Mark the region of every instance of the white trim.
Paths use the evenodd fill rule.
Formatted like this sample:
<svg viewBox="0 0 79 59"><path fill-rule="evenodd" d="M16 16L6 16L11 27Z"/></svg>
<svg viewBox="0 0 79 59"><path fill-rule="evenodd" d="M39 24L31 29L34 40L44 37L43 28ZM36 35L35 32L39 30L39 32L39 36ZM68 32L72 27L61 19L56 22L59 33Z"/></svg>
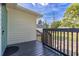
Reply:
<svg viewBox="0 0 79 59"><path fill-rule="evenodd" d="M23 7L19 4L14 3L11 3L7 4L8 9L9 8L13 8L21 10L25 12L27 12L32 15L38 16L39 17L43 15L41 14L36 12L29 9Z"/></svg>

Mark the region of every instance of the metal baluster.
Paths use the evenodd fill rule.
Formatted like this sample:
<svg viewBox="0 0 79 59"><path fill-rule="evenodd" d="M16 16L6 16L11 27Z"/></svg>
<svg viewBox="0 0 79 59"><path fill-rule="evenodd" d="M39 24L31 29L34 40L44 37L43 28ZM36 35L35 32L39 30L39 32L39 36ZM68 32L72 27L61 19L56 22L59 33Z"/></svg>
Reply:
<svg viewBox="0 0 79 59"><path fill-rule="evenodd" d="M59 50L59 32L57 32L57 50Z"/></svg>
<svg viewBox="0 0 79 59"><path fill-rule="evenodd" d="M48 41L47 30L45 30L45 44L48 44Z"/></svg>
<svg viewBox="0 0 79 59"><path fill-rule="evenodd" d="M46 30L46 43L48 46L48 30Z"/></svg>
<svg viewBox="0 0 79 59"><path fill-rule="evenodd" d="M60 52L62 48L62 32L60 32Z"/></svg>
<svg viewBox="0 0 79 59"><path fill-rule="evenodd" d="M44 32L44 40L43 38L45 44L45 36L46 38L45 33L45 29Z"/></svg>
<svg viewBox="0 0 79 59"><path fill-rule="evenodd" d="M55 32L55 49L56 47L56 30Z"/></svg>
<svg viewBox="0 0 79 59"><path fill-rule="evenodd" d="M71 56L73 56L73 31L72 33L71 36L72 34L71 45Z"/></svg>
<svg viewBox="0 0 79 59"><path fill-rule="evenodd" d="M48 38L48 45L50 45L49 41L50 43L50 33L49 29L47 34Z"/></svg>
<svg viewBox="0 0 79 59"><path fill-rule="evenodd" d="M54 32L54 49L55 47L55 30Z"/></svg>
<svg viewBox="0 0 79 59"><path fill-rule="evenodd" d="M56 50L57 48L57 30L56 32Z"/></svg>
<svg viewBox="0 0 79 59"><path fill-rule="evenodd" d="M52 46L52 31L50 31L50 46Z"/></svg>
<svg viewBox="0 0 79 59"><path fill-rule="evenodd" d="M63 51L65 54L65 31L63 34Z"/></svg>
<svg viewBox="0 0 79 59"><path fill-rule="evenodd" d="M67 55L69 55L69 32L67 32Z"/></svg>
<svg viewBox="0 0 79 59"><path fill-rule="evenodd" d="M54 46L54 30L53 32L53 48Z"/></svg>
<svg viewBox="0 0 79 59"><path fill-rule="evenodd" d="M76 56L78 56L78 31L76 34Z"/></svg>

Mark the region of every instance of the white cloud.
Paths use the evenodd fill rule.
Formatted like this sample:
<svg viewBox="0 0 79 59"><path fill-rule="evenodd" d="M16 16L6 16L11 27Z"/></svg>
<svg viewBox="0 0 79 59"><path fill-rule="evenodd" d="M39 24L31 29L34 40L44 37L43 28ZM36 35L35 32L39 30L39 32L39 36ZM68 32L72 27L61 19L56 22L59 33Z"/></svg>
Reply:
<svg viewBox="0 0 79 59"><path fill-rule="evenodd" d="M43 6L45 6L49 4L47 3L38 3L41 4Z"/></svg>
<svg viewBox="0 0 79 59"><path fill-rule="evenodd" d="M49 4L47 3L37 3L39 4L43 6L45 6ZM36 3L31 3L34 5L36 5Z"/></svg>
<svg viewBox="0 0 79 59"><path fill-rule="evenodd" d="M67 4L68 3L59 3L60 6L63 6Z"/></svg>
<svg viewBox="0 0 79 59"><path fill-rule="evenodd" d="M37 3L33 3L31 4L35 6L36 4Z"/></svg>

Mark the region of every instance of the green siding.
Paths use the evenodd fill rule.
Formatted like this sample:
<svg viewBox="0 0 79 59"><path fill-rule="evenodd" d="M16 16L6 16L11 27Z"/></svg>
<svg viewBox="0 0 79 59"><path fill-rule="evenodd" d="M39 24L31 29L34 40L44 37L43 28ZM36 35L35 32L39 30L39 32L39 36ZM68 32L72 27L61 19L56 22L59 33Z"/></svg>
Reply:
<svg viewBox="0 0 79 59"><path fill-rule="evenodd" d="M7 11L6 4L2 4L2 6L1 11L2 11L1 15L2 19L1 24L2 28L1 26L2 30L2 35L1 38L2 36L1 40L2 39L1 43L2 49L2 55L3 53L4 52L7 45ZM4 32L3 33L3 31L4 31Z"/></svg>

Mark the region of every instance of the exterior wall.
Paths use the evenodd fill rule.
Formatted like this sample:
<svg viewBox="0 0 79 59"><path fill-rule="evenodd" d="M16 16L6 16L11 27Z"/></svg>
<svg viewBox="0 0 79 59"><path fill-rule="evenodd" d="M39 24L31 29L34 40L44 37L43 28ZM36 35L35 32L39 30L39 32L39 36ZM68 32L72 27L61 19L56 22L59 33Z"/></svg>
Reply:
<svg viewBox="0 0 79 59"><path fill-rule="evenodd" d="M8 8L8 45L13 44L24 42L35 40L36 40L36 19L37 17L28 13L22 11L17 9L12 8Z"/></svg>
<svg viewBox="0 0 79 59"><path fill-rule="evenodd" d="M0 5L0 56L1 54L1 3Z"/></svg>

